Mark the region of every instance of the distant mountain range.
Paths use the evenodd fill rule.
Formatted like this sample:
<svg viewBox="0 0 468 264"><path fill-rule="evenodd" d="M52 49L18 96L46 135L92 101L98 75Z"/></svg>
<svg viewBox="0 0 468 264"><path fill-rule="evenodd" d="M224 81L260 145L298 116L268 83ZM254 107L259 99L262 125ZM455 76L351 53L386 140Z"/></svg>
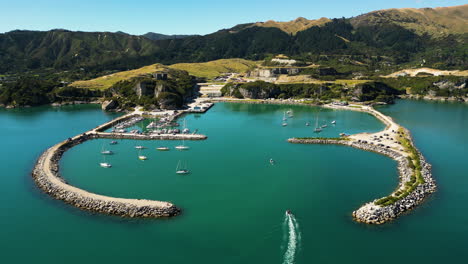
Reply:
<svg viewBox="0 0 468 264"><path fill-rule="evenodd" d="M309 59L319 55L384 56L398 63L404 63L423 60L439 67L467 67L468 13L468 5L451 7L414 9L397 9L381 10L346 19L327 19L309 20L301 18L288 22L280 22L272 21L244 24L203 36L167 35L155 33L148 33L142 36L129 35L122 32L74 32L65 30L37 31L12 31L0 35L0 73L13 73L50 68L60 70L83 68L96 71L105 70L124 70L154 63L200 62L224 58L262 59L271 54L282 54Z"/></svg>

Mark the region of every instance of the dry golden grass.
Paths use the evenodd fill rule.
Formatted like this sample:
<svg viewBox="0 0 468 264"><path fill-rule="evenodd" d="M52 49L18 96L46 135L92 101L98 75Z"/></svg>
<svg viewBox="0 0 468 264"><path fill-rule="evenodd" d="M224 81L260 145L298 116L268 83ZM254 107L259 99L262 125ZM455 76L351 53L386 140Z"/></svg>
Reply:
<svg viewBox="0 0 468 264"><path fill-rule="evenodd" d="M203 63L182 63L176 64L169 66L170 68L182 70L189 72L189 74L199 77L203 77L209 79L211 79L224 73L231 72L240 73L244 73L253 68L258 66L259 63L257 62L241 59L222 59Z"/></svg>
<svg viewBox="0 0 468 264"><path fill-rule="evenodd" d="M197 77L204 77L210 79L218 76L223 73L230 72L243 73L254 67L258 66L257 62L241 59L224 59L220 60L212 61L204 63L183 63L166 66L159 64L155 64L132 70L119 72L89 80L73 82L70 86L78 88L96 89L103 90L110 88L114 84L120 81L129 79L169 68L184 70Z"/></svg>
<svg viewBox="0 0 468 264"><path fill-rule="evenodd" d="M160 64L155 64L147 66L138 69L126 71L119 72L112 74L99 77L94 79L82 81L76 81L69 85L78 88L96 89L103 90L110 88L114 84L122 80L127 80L131 78L159 71L164 69L164 66Z"/></svg>

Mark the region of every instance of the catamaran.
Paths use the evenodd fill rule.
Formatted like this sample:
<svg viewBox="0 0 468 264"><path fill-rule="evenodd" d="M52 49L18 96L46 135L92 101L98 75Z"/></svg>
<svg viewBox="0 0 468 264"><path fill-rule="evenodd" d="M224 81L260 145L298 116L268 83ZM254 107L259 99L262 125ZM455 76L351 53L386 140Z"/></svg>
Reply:
<svg viewBox="0 0 468 264"><path fill-rule="evenodd" d="M185 145L185 141L183 138L183 144L181 145L176 146L175 148L179 150L188 150L189 148L189 147Z"/></svg>
<svg viewBox="0 0 468 264"><path fill-rule="evenodd" d="M176 168L176 174L188 174L191 172L187 169L187 165L186 162L184 167L184 163L183 165L179 159L179 161Z"/></svg>

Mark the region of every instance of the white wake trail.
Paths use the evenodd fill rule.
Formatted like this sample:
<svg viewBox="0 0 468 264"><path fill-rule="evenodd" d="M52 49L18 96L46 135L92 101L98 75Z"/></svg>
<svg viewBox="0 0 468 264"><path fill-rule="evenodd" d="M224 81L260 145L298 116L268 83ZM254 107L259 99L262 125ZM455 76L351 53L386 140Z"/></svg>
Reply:
<svg viewBox="0 0 468 264"><path fill-rule="evenodd" d="M289 238L288 240L287 249L284 256L284 260L283 263L286 264L293 264L294 262L296 252L297 244L298 246L297 231L296 226L298 227L296 220L295 220L293 215L291 214L286 213L286 218L288 229L288 234Z"/></svg>

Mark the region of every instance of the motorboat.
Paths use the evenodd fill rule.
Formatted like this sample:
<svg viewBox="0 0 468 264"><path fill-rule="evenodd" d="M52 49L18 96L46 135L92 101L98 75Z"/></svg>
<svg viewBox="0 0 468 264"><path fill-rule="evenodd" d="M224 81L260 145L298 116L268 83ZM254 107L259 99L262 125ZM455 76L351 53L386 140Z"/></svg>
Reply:
<svg viewBox="0 0 468 264"><path fill-rule="evenodd" d="M336 124L336 121L334 120L330 123L332 124Z"/></svg>
<svg viewBox="0 0 468 264"><path fill-rule="evenodd" d="M286 209L286 214L291 215L291 211L288 209L287 211Z"/></svg>
<svg viewBox="0 0 468 264"><path fill-rule="evenodd" d="M271 161L269 161L271 165L274 165L275 163L276 162L272 159L269 160Z"/></svg>
<svg viewBox="0 0 468 264"><path fill-rule="evenodd" d="M147 157L143 155L139 155L138 158L140 160L147 160Z"/></svg>
<svg viewBox="0 0 468 264"><path fill-rule="evenodd" d="M110 145L115 145L119 143L116 141L112 141L111 140Z"/></svg>
<svg viewBox="0 0 468 264"><path fill-rule="evenodd" d="M146 149L146 147L139 145L134 147L136 148L134 149Z"/></svg>
<svg viewBox="0 0 468 264"><path fill-rule="evenodd" d="M283 122L282 125L284 127L288 125L286 122Z"/></svg>
<svg viewBox="0 0 468 264"><path fill-rule="evenodd" d="M316 133L320 133L322 130L322 128L318 127L314 129L315 134Z"/></svg>
<svg viewBox="0 0 468 264"><path fill-rule="evenodd" d="M306 122L305 124L306 126L310 126L310 122Z"/></svg>
<svg viewBox="0 0 468 264"><path fill-rule="evenodd" d="M110 150L103 150L102 149L101 154L106 155L111 155L114 153Z"/></svg>
<svg viewBox="0 0 468 264"><path fill-rule="evenodd" d="M326 128L328 126L325 124L320 127L322 128Z"/></svg>

